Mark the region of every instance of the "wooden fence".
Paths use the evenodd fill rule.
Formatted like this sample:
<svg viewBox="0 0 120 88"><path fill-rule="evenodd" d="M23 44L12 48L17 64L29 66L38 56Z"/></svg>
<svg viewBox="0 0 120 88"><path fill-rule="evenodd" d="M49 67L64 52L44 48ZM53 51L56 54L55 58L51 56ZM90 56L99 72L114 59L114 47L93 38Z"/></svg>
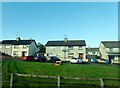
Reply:
<svg viewBox="0 0 120 88"><path fill-rule="evenodd" d="M69 77L57 76L53 76L39 75L35 75L27 74L23 74L13 73L15 74L11 73L10 76L10 88L14 87L13 86L13 77L16 75L22 77L33 77L42 78L46 78L57 79L57 85L56 83L57 87L58 88L60 88L61 84L61 79L65 79L70 80L68 79L80 80L84 80L95 81L99 81L100 83L99 87L100 86L102 88L104 88L104 80L120 80L119 78L88 78L74 77Z"/></svg>

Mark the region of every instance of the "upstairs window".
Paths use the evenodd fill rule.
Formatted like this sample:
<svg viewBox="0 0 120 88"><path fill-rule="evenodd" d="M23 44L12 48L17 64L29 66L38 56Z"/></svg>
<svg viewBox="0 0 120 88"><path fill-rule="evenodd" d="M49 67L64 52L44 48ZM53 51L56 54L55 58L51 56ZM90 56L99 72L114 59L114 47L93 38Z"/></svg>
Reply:
<svg viewBox="0 0 120 88"><path fill-rule="evenodd" d="M109 48L109 51L112 52L113 50L113 48Z"/></svg>
<svg viewBox="0 0 120 88"><path fill-rule="evenodd" d="M14 45L15 50L16 49L19 49L19 45Z"/></svg>
<svg viewBox="0 0 120 88"><path fill-rule="evenodd" d="M96 53L97 52L93 52L94 56Z"/></svg>
<svg viewBox="0 0 120 88"><path fill-rule="evenodd" d="M89 52L86 52L86 54L89 54Z"/></svg>
<svg viewBox="0 0 120 88"><path fill-rule="evenodd" d="M68 50L73 50L74 49L73 46L68 46Z"/></svg>
<svg viewBox="0 0 120 88"><path fill-rule="evenodd" d="M28 47L25 45L23 45L23 49L26 49Z"/></svg>
<svg viewBox="0 0 120 88"><path fill-rule="evenodd" d="M79 50L82 50L83 49L80 45L79 48Z"/></svg>
<svg viewBox="0 0 120 88"><path fill-rule="evenodd" d="M6 48L10 48L10 46L8 45L3 46Z"/></svg>

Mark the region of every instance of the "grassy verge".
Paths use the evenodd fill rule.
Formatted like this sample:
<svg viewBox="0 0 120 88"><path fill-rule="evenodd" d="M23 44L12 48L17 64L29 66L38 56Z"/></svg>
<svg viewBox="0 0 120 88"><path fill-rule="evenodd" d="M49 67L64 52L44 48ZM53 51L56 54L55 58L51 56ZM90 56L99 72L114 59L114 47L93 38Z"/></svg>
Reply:
<svg viewBox="0 0 120 88"><path fill-rule="evenodd" d="M118 78L118 65L114 65L108 64L109 65L103 64L77 64L63 63L63 64L59 66L55 66L54 63L44 62L31 62L16 60L3 60L2 63L2 70L3 78L2 76L3 81L9 81L10 79L9 73L17 73L26 74L41 75L58 76L73 77L77 77L94 78ZM39 86L56 86L57 84L57 79L43 79L39 78L23 77L14 76L14 87L16 88L16 86L28 87ZM95 88L95 85L100 85L99 82L100 81L85 81L67 80L61 79L61 86L69 86L81 84L85 85L86 84L92 84L94 87ZM105 81L106 85L104 86L117 86L118 84L118 82L116 81ZM2 84L4 87L8 87L9 86L9 82L6 82Z"/></svg>

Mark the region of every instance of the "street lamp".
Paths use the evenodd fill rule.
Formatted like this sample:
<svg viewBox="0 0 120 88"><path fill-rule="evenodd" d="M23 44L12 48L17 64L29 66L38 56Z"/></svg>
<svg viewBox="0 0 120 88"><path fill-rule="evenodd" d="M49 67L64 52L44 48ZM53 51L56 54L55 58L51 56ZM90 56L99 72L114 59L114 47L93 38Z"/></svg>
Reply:
<svg viewBox="0 0 120 88"><path fill-rule="evenodd" d="M66 51L66 45L68 40L67 37L64 37L64 48L65 46L64 53L64 57L66 60L66 53L67 49Z"/></svg>

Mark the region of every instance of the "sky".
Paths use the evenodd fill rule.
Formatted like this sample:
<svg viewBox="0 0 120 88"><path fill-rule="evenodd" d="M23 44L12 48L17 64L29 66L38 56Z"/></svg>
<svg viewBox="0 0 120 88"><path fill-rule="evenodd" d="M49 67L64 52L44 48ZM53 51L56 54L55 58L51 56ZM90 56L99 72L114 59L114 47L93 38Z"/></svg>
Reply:
<svg viewBox="0 0 120 88"><path fill-rule="evenodd" d="M3 2L2 5L2 40L7 40L16 39L17 36L21 37L21 39L31 39L29 38L35 39L38 44L38 42L46 45L47 41L55 40L64 40L64 36L65 36L70 40L85 40L86 44L86 46L95 47L99 47L100 41L111 41L118 40L118 3L116 2Z"/></svg>

